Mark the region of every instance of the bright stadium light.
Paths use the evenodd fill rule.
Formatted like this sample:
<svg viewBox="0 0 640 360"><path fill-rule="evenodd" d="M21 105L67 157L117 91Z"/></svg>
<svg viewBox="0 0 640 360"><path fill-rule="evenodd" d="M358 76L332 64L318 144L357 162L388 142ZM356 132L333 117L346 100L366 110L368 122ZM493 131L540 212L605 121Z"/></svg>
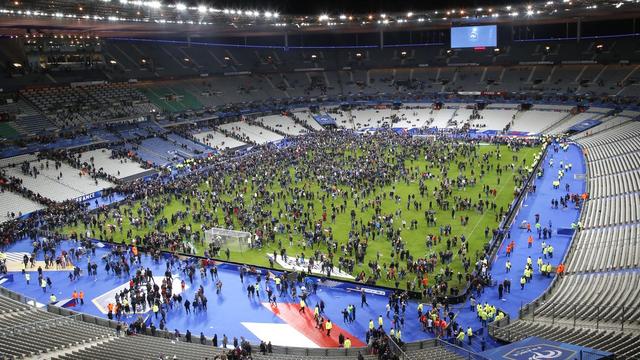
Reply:
<svg viewBox="0 0 640 360"><path fill-rule="evenodd" d="M265 13L264 11L264 17L266 18L270 18L274 15L269 11L266 11Z"/></svg>
<svg viewBox="0 0 640 360"><path fill-rule="evenodd" d="M188 8L187 7L185 4L181 3L177 3L175 6L178 11L184 11Z"/></svg>
<svg viewBox="0 0 640 360"><path fill-rule="evenodd" d="M414 15L413 12L408 12L407 14L407 18L408 16L409 18L413 16Z"/></svg>
<svg viewBox="0 0 640 360"><path fill-rule="evenodd" d="M197 6L198 12L202 13L206 13L207 11L207 7L204 5L199 5L198 8Z"/></svg>

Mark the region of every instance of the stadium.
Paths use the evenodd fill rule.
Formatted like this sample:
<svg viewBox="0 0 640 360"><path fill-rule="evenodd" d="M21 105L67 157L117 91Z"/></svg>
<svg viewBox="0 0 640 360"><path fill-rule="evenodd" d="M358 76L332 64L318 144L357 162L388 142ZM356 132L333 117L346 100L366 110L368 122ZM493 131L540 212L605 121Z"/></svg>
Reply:
<svg viewBox="0 0 640 360"><path fill-rule="evenodd" d="M0 359L300 359L442 360L640 359L640 99L640 4L635 0L474 1L448 2L276 1L19 0L0 3Z"/></svg>

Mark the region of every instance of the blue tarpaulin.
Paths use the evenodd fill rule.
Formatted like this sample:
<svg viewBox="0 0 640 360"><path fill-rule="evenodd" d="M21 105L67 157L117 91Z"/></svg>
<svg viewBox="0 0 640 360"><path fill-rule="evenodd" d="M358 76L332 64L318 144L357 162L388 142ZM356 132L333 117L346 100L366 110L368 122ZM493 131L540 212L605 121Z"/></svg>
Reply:
<svg viewBox="0 0 640 360"><path fill-rule="evenodd" d="M591 120L585 120L578 123L574 125L567 130L570 132L581 132L587 130L596 126L602 123L601 121L597 120L589 119Z"/></svg>
<svg viewBox="0 0 640 360"><path fill-rule="evenodd" d="M484 358L494 360L541 360L545 359L562 360L572 360L587 359L592 360L613 358L611 353L572 344L558 342L536 337L530 337L523 340L516 342L480 353Z"/></svg>
<svg viewBox="0 0 640 360"><path fill-rule="evenodd" d="M324 126L327 125L336 125L336 120L327 114L314 114L313 117L319 124Z"/></svg>

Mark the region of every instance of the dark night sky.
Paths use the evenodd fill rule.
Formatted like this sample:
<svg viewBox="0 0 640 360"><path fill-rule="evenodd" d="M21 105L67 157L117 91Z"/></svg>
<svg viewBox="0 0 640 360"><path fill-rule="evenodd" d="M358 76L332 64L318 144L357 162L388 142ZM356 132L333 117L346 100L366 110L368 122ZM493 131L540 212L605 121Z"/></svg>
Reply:
<svg viewBox="0 0 640 360"><path fill-rule="evenodd" d="M314 15L323 13L338 14L365 14L371 12L377 13L382 12L399 12L444 9L453 9L497 6L527 2L522 0L510 1L480 0L456 1L432 0L352 0L232 0L212 1L206 0L207 5L223 8L270 9L277 11L283 14L297 14ZM188 0L190 4L199 4L194 0Z"/></svg>

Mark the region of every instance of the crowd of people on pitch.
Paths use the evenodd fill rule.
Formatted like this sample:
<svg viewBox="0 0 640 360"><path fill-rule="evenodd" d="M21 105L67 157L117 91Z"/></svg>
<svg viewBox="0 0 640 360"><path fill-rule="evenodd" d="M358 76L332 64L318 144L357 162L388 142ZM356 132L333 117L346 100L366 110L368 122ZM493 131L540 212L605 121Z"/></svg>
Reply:
<svg viewBox="0 0 640 360"><path fill-rule="evenodd" d="M303 135L285 149L268 145L241 157L226 156L192 161L178 176L166 174L149 181L139 181L118 185L114 191L128 196L122 203L87 211L88 204L65 203L56 205L29 218L2 225L0 233L6 245L15 238L34 237L46 230L51 241L59 241L64 237L54 232L62 226L82 224L86 232L72 234L69 238L85 243L90 238L115 242L116 236L130 240L140 252L145 251L160 261L163 250L192 253L194 243L204 243L203 229L214 227L231 227L243 229L256 235L253 241L260 244L275 244L284 258L288 238L290 247L294 242L304 251L313 251L313 260L323 263L328 275L335 264L352 271L350 264L363 264L370 241L380 238L390 241L390 258L378 256L369 262L370 273L358 276L358 281L373 284L385 277L394 282L397 289L405 281L407 289L422 292L424 298L435 299L457 294L458 286L449 286L455 275L449 266L455 260L464 264L465 274L457 273L458 281L476 289L489 283L485 257L482 253L469 254L464 235L453 233L447 219L436 219L429 210L452 210L452 220L457 221L455 210L474 209L480 214L490 210L502 218L504 210L498 209L493 199L495 192L489 188L475 199L453 196L453 190L470 187L491 172L500 175L507 169L490 161L502 157L498 142L514 150L537 143L527 139L495 139L496 147L482 156L473 140L461 141L445 137L432 139L416 138L385 132L364 136L345 131ZM180 302L173 298L171 278L166 276L159 284L150 282L151 274L140 268L131 273L131 266L141 254L131 255L125 247L116 247L105 261L105 271L130 278L130 288L115 299L110 312L116 319L124 313L135 313L137 306L149 306L157 317L163 317L162 308ZM433 228L428 237L433 246L446 242L448 249L423 257L409 252L401 233L407 229L402 210L406 203L406 209L428 209L425 213ZM521 186L528 176L524 160L515 156L509 167L517 186ZM337 216L348 216L352 228L345 241L332 231ZM404 198L395 192L396 183L420 183L416 192ZM162 214L171 202L179 202L186 210L167 217ZM455 158L459 169L471 168L471 176L456 175L448 167ZM397 210L386 214L381 205L387 199L397 201ZM187 303L206 306L206 299L194 293L194 301L186 300L182 305L188 313ZM425 173L438 174L437 186L426 186ZM438 269L435 284L429 284L426 276ZM417 160L427 161L427 169L409 165ZM166 231L168 224L180 224L178 231ZM195 268L186 266L187 277L194 276ZM197 219L198 227L185 222L186 218ZM391 186L392 192L381 191L383 186ZM322 208L318 209L313 200L320 200ZM487 228L484 236L496 233ZM355 209L347 215L348 205ZM375 215L365 215L372 209ZM310 187L313 181L319 188Z"/></svg>

